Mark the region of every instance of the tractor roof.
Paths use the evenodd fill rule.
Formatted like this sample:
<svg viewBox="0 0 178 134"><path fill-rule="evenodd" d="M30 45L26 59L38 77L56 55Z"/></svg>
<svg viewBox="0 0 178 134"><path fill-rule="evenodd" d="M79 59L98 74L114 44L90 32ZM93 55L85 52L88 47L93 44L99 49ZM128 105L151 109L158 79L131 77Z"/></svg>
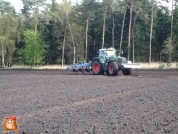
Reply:
<svg viewBox="0 0 178 134"><path fill-rule="evenodd" d="M107 48L103 49L99 49L99 51L105 50L106 52L106 50L110 51L114 51L115 49L111 47L112 48L109 48L105 49Z"/></svg>

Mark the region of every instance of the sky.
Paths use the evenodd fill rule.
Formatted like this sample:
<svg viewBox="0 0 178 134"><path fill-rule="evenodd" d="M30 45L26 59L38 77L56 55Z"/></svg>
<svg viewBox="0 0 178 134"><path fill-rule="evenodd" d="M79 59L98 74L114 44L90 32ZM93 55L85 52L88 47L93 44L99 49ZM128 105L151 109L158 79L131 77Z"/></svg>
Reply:
<svg viewBox="0 0 178 134"><path fill-rule="evenodd" d="M7 0L5 1L9 1L15 8L17 12L20 12L20 8L21 10L23 8L22 1L20 0ZM171 10L171 3L169 3L169 4L165 2L161 2L161 4L170 8ZM74 3L81 1L82 0L71 0L73 4ZM58 0L56 1L60 2L63 0ZM160 1L162 0L157 0Z"/></svg>
<svg viewBox="0 0 178 134"><path fill-rule="evenodd" d="M19 12L21 8L22 9L23 8L22 1L20 0L7 0L5 1L9 1L15 8L17 12Z"/></svg>
<svg viewBox="0 0 178 134"><path fill-rule="evenodd" d="M17 12L20 12L20 9L24 8L23 7L22 0L5 0L11 3L15 8ZM72 3L75 3L80 1L82 0L71 0ZM55 0L60 3L62 0ZM48 1L49 1L50 0L48 0Z"/></svg>

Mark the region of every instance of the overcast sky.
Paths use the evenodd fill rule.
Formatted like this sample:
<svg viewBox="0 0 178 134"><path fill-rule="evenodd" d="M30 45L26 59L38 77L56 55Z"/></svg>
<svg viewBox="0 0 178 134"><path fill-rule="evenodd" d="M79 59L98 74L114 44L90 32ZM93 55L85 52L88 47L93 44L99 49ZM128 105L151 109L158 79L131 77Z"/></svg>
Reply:
<svg viewBox="0 0 178 134"><path fill-rule="evenodd" d="M21 11L19 10L23 8L22 1L20 0L7 0L5 1L9 1L15 8L17 12L19 12ZM171 3L169 4L165 2L162 2L162 5L166 6L171 7ZM80 1L82 0L70 0L73 2L71 3L75 3ZM57 0L57 2L61 2L63 0ZM161 0L157 0L159 1Z"/></svg>
<svg viewBox="0 0 178 134"><path fill-rule="evenodd" d="M9 1L15 8L17 12L20 12L20 9L24 8L23 7L22 1L20 0L7 0L5 1ZM72 3L75 3L80 1L82 0L71 0ZM55 0L60 3L62 0ZM47 0L49 1L51 0Z"/></svg>

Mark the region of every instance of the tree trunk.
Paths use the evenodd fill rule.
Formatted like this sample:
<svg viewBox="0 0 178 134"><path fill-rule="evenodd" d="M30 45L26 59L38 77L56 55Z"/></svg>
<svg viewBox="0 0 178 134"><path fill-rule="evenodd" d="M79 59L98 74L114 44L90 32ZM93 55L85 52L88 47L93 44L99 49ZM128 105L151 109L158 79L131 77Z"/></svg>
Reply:
<svg viewBox="0 0 178 134"><path fill-rule="evenodd" d="M3 41L0 41L1 45L2 53L2 67L5 68L6 67L5 64L5 60L4 49L4 45L2 44L6 44L7 38ZM1 32L2 32L2 31L1 30Z"/></svg>
<svg viewBox="0 0 178 134"><path fill-rule="evenodd" d="M35 26L35 42L36 40L37 28L38 24L36 21Z"/></svg>
<svg viewBox="0 0 178 134"><path fill-rule="evenodd" d="M152 8L151 21L150 34L150 39L149 52L149 66L151 62L151 48L152 40L152 36L153 22L153 17L154 13L153 15L154 4L154 0L152 0Z"/></svg>
<svg viewBox="0 0 178 134"><path fill-rule="evenodd" d="M103 31L102 38L102 50L104 47L104 43L105 31L105 25L106 13L107 6L106 5L104 12L103 27Z"/></svg>
<svg viewBox="0 0 178 134"><path fill-rule="evenodd" d="M5 68L4 55L4 45L2 43L2 64L3 68Z"/></svg>
<svg viewBox="0 0 178 134"><path fill-rule="evenodd" d="M87 55L88 42L88 23L89 19L87 17L86 24L86 44L85 57L85 62L87 62L87 58L88 60Z"/></svg>
<svg viewBox="0 0 178 134"><path fill-rule="evenodd" d="M134 54L135 48L134 50L135 46L134 41L135 43L134 36L134 32L135 20L135 16L134 18L134 22L132 30L132 38L133 46L132 51L133 57L132 55L133 59L132 63L133 62L134 64L135 60L134 62L135 55Z"/></svg>
<svg viewBox="0 0 178 134"><path fill-rule="evenodd" d="M73 65L75 62L75 54L76 56L75 51L75 45L73 37L73 35L71 27L69 20L68 14L66 14L67 18L67 22L69 27L70 32L73 45L73 53L74 57L73 58Z"/></svg>
<svg viewBox="0 0 178 134"><path fill-rule="evenodd" d="M64 56L64 52L66 39L66 28L65 26L64 36L62 49L62 66L63 68Z"/></svg>
<svg viewBox="0 0 178 134"><path fill-rule="evenodd" d="M132 30L132 35L133 49L132 53L133 55L133 64L135 61L135 57L134 52L135 54L135 48L134 50L135 46L135 43L134 45L135 39L134 41L135 37L134 39L135 35L134 34L135 22L138 15L139 11L135 13L137 14L134 16L134 20Z"/></svg>
<svg viewBox="0 0 178 134"><path fill-rule="evenodd" d="M36 21L35 26L35 36L34 40L36 43L36 39L37 29L38 23ZM33 65L35 66L36 56L36 44L35 47L35 51L34 60L33 63L34 61Z"/></svg>
<svg viewBox="0 0 178 134"><path fill-rule="evenodd" d="M169 61L171 64L172 61L172 57L171 59L172 55L172 43L173 29L173 1L175 0L172 0L172 9L171 22L171 30L170 43L169 56Z"/></svg>
<svg viewBox="0 0 178 134"><path fill-rule="evenodd" d="M130 45L131 35L131 31L132 17L132 12L133 0L132 1L130 9L130 16L129 29L128 42L128 61L130 57Z"/></svg>
<svg viewBox="0 0 178 134"><path fill-rule="evenodd" d="M122 23L121 35L120 39L120 43L119 56L121 55L122 47L122 46L123 32L125 23L125 19L127 7L125 8L124 17Z"/></svg>
<svg viewBox="0 0 178 134"><path fill-rule="evenodd" d="M35 32L35 36L34 40L36 43L36 37L38 24L38 13L36 8L34 12L35 14L35 27L34 28ZM35 67L36 57L37 59L36 55L37 57L36 50L36 44L35 47L35 52L34 59L33 63L34 62L33 64Z"/></svg>
<svg viewBox="0 0 178 134"><path fill-rule="evenodd" d="M112 31L112 46L114 49L114 33L115 25L114 20L115 22L114 14L113 12L112 17L113 24Z"/></svg>
<svg viewBox="0 0 178 134"><path fill-rule="evenodd" d="M121 55L122 47L122 46L123 32L125 23L125 19L127 7L125 8L124 17L122 23L121 35L120 39L120 43L119 56Z"/></svg>

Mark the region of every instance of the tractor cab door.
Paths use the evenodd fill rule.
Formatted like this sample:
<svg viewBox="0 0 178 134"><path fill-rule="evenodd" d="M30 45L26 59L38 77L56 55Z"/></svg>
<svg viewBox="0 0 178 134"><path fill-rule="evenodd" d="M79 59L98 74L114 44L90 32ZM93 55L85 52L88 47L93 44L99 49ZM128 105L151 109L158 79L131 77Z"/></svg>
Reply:
<svg viewBox="0 0 178 134"><path fill-rule="evenodd" d="M106 50L104 49L100 49L99 52L99 57L106 57Z"/></svg>
<svg viewBox="0 0 178 134"><path fill-rule="evenodd" d="M99 58L101 63L105 63L106 61L106 49L100 49L99 52Z"/></svg>

